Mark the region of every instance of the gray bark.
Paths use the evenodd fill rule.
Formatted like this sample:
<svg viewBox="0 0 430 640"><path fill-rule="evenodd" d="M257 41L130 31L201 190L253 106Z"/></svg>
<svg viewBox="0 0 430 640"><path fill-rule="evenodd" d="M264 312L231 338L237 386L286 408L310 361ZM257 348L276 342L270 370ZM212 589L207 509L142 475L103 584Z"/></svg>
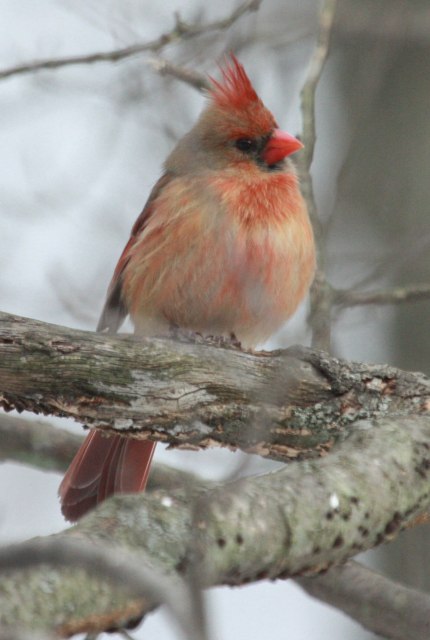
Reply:
<svg viewBox="0 0 430 640"><path fill-rule="evenodd" d="M61 327L0 313L0 405L7 410L16 409L72 418L87 425L133 437L148 437L177 446L205 447L216 445L234 447L279 460L314 458L331 450L334 444L353 433L357 420L394 416L417 415L428 412L430 399L430 382L423 374L402 371L392 367L348 362L329 357L326 353L298 347L282 351L253 353L230 347L220 348L216 341L202 340L137 339L132 336L108 336Z"/></svg>
<svg viewBox="0 0 430 640"><path fill-rule="evenodd" d="M0 326L0 390L2 406L75 417L95 427L187 445L206 446L211 443L253 450L278 459L303 458L277 472L213 487L200 487L190 480L174 488L110 499L72 528L54 537L55 541L75 537L133 552L137 563L150 559L158 571L172 578L198 579L201 586L245 584L252 581L312 575L348 559L357 553L391 539L426 513L430 504L430 449L429 382L423 375L404 372L390 367L344 362L312 350L300 349L258 354L220 346L210 341L139 340L129 337L110 337L53 326L2 314ZM147 612L153 605L87 572L47 565L7 572L0 586L0 624L54 630L64 635L114 626Z"/></svg>

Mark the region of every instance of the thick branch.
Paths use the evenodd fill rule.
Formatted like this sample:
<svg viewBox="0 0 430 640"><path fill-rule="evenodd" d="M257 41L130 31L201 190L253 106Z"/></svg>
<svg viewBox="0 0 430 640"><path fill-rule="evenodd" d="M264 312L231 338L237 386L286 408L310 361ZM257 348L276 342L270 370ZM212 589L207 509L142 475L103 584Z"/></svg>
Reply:
<svg viewBox="0 0 430 640"><path fill-rule="evenodd" d="M75 536L101 544L109 543L137 554L136 558L152 558L157 570L174 577L178 572L183 578L197 570L204 586L223 584L237 585L266 578L308 575L344 561L358 552L391 539L404 527L430 507L430 417L389 419L358 423L356 433L325 458L290 465L275 473L239 481L201 493L193 494L188 489L118 497L107 501L79 522L77 526L59 535L60 539ZM0 625L15 625L18 621L35 629L50 628L54 619L58 630L64 634L119 624L148 610L146 603L130 601L126 593L117 590L77 569L66 572L45 567L11 573L3 576L0 594Z"/></svg>
<svg viewBox="0 0 430 640"><path fill-rule="evenodd" d="M387 630L391 628L396 634L394 638L405 637L405 623L415 640L426 639L430 636L428 628L430 607L429 596L388 580L366 568L354 563L349 563L339 568L333 568L322 576L297 579L300 585L310 594L344 611L368 629L389 637ZM70 462L77 448L82 441L82 437L57 428L49 423L40 421L30 421L6 415L0 415L0 453L2 457L41 468L61 471L65 469ZM152 465L148 490L161 488L170 491L180 486L196 486L211 488L211 483L186 473L158 463ZM5 637L0 630L0 638ZM402 605L399 611L399 600Z"/></svg>
<svg viewBox="0 0 430 640"><path fill-rule="evenodd" d="M170 44L197 37L204 34L227 29L248 12L257 11L263 0L245 0L226 17L203 24L188 24L176 16L175 24L172 30L161 35L154 40L108 51L84 55L45 59L26 63L9 68L0 71L0 80L19 75L31 73L42 70L52 70L69 66L88 65L103 62L116 62L148 51L158 53Z"/></svg>
<svg viewBox="0 0 430 640"><path fill-rule="evenodd" d="M133 599L140 600L140 606L146 609L150 609L159 604L166 604L173 615L187 640L206 640L207 636L204 629L198 625L195 608L190 587L180 576L168 577L154 569L150 561L141 558L137 567L133 555L119 551L110 545L100 546L81 538L75 539L70 536L59 536L11 545L0 549L0 570L25 570L42 565L83 570L93 577L97 577L110 582L113 587L120 588L129 592Z"/></svg>
<svg viewBox="0 0 430 640"><path fill-rule="evenodd" d="M70 329L0 313L0 406L60 416L67 416L94 427L135 437L148 437L178 446L206 447L215 444L239 448L281 460L315 457L329 450L335 442L351 433L358 419L395 415L414 415L428 412L430 408L430 381L423 375L404 372L391 367L344 362L307 349L293 349L268 353L251 353L232 348L221 348L203 340L198 343L164 339L138 339L132 336L109 336Z"/></svg>

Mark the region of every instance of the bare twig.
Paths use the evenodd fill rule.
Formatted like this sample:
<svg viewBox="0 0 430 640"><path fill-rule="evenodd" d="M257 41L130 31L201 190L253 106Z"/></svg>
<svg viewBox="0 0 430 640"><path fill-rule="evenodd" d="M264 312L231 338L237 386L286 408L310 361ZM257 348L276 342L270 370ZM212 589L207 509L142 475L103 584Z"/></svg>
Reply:
<svg viewBox="0 0 430 640"><path fill-rule="evenodd" d="M430 299L430 284L418 284L401 287L389 288L376 291L363 292L351 290L340 290L334 291L333 298L333 303L344 308L348 307L377 304L377 305L396 304L406 302L415 302Z"/></svg>
<svg viewBox="0 0 430 640"><path fill-rule="evenodd" d="M194 70L190 69L186 67L177 65L170 62L163 58L157 57L149 60L149 62L160 75L168 75L195 88L200 91L208 90L211 86L207 76Z"/></svg>
<svg viewBox="0 0 430 640"><path fill-rule="evenodd" d="M87 55L83 55L43 59L14 66L0 71L0 80L20 75L32 73L42 70L52 70L69 66L86 65L104 62L114 62L150 51L157 54L168 45L184 40L188 40L204 34L227 29L231 26L245 14L258 10L262 0L245 0L226 17L203 24L188 24L176 16L175 24L172 30L161 35L154 40L108 51L95 53Z"/></svg>
<svg viewBox="0 0 430 640"><path fill-rule="evenodd" d="M178 623L186 640L207 640L207 635L203 624L197 625L189 586L179 576L167 575L156 569L148 562L144 561L140 555L138 561L131 555L110 546L96 545L83 539L59 538L50 537L46 539L39 539L0 548L0 570L22 569L47 564L57 567L81 568L92 575L109 580L122 589L126 589L139 599L143 598L150 605L165 603Z"/></svg>
<svg viewBox="0 0 430 640"><path fill-rule="evenodd" d="M343 611L367 629L384 637L394 640L406 640L410 638L417 640L427 640L430 636L430 596L390 580L378 573L351 561L342 566L330 569L325 575L298 579L297 583L309 594Z"/></svg>
<svg viewBox="0 0 430 640"><path fill-rule="evenodd" d="M332 30L337 3L337 0L324 0L319 19L319 27L317 43L310 62L306 80L301 92L301 105L303 121L303 135L306 145L302 152L304 160L303 161L304 168L309 171L313 160L316 137L315 110L315 96L317 87L329 52Z"/></svg>
<svg viewBox="0 0 430 640"><path fill-rule="evenodd" d="M323 236L321 223L318 216L313 189L313 184L310 169L313 159L316 140L315 109L315 94L329 51L333 24L338 0L324 0L320 13L317 44L311 59L306 80L301 93L301 106L303 122L303 131L302 136L305 146L299 162L302 190L307 202L310 217L314 228L317 250L318 272L311 290L311 324L313 332L312 345L326 350L330 350L331 318L331 289L326 280L324 269L324 251L322 245Z"/></svg>

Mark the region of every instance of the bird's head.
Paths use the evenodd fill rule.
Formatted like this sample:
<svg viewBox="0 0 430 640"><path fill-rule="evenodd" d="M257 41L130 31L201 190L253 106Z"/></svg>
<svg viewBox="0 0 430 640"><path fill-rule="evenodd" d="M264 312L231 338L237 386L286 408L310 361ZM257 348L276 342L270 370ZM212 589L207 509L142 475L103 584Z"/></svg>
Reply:
<svg viewBox="0 0 430 640"><path fill-rule="evenodd" d="M291 135L279 129L271 112L266 108L254 89L244 69L232 53L221 68L221 80L210 78L211 86L208 96L208 103L196 124L178 145L171 157L175 164L181 164L181 159L186 159L186 166L194 165L197 169L220 169L230 167L257 167L265 171L271 171L283 168L285 158L302 148L302 143Z"/></svg>

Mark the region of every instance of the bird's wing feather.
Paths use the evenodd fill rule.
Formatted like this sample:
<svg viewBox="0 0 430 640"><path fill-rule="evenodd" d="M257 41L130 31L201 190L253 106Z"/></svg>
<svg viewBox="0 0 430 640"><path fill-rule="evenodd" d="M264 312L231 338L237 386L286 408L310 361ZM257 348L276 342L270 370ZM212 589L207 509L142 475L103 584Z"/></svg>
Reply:
<svg viewBox="0 0 430 640"><path fill-rule="evenodd" d="M161 192L173 177L171 173L165 173L157 182L153 188L143 209L136 221L132 229L130 237L119 259L109 286L105 303L97 327L97 331L101 332L107 330L108 333L116 333L124 320L128 313L127 307L122 297L122 274L130 258L130 252L138 237L141 232L145 227L154 211L154 207L155 201Z"/></svg>

